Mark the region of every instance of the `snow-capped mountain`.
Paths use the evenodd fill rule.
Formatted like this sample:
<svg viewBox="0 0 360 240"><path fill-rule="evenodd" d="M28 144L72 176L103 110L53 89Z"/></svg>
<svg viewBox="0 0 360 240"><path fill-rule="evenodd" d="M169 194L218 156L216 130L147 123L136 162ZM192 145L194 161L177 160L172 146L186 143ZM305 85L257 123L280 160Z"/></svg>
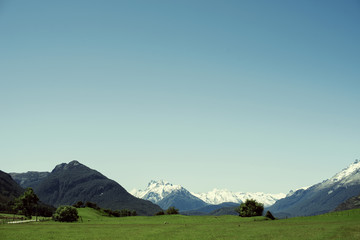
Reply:
<svg viewBox="0 0 360 240"><path fill-rule="evenodd" d="M166 209L171 206L175 206L177 208L181 211L190 210L206 206L208 204L193 195L186 189L179 185L174 185L168 182L163 180L157 181L152 180L150 182L145 190L133 190L129 192L139 198L151 201L154 203L158 204L161 208Z"/></svg>
<svg viewBox="0 0 360 240"><path fill-rule="evenodd" d="M360 161L356 159L356 161L329 179L305 189L298 190L290 194L285 198L278 201L268 209L274 213L278 213L278 216L292 216L313 215L325 213L333 210L341 203L352 197L360 194Z"/></svg>
<svg viewBox="0 0 360 240"><path fill-rule="evenodd" d="M184 192L188 192L188 198L194 199L197 198L208 204L217 205L226 202L240 203L245 201L247 199L254 199L264 204L265 208L273 204L278 200L285 197L286 195L282 193L276 194L269 194L260 192L254 193L232 192L225 189L221 190L219 189L215 189L209 192L205 193L191 193L180 185L174 185L168 182L163 180L157 181L152 180L150 182L145 190L137 190L135 189L129 192L139 198L152 201L154 203L158 203L165 198L174 193L182 194L184 197Z"/></svg>
<svg viewBox="0 0 360 240"><path fill-rule="evenodd" d="M151 201L151 202L156 203L160 201L169 195L170 193L184 189L182 186L178 185L174 185L166 181L162 180L157 181L153 180L151 180L148 184L147 188L144 190L138 190L134 189L129 192L136 197Z"/></svg>
<svg viewBox="0 0 360 240"><path fill-rule="evenodd" d="M233 192L226 189L216 189L216 188L206 193L192 193L192 194L201 199L207 203L212 204L220 204L226 202L230 202L239 203L243 202L247 199L254 199L259 202L264 204L265 208L272 205L278 200L285 197L287 195L283 193L275 194L271 194L260 192L251 193L237 192Z"/></svg>

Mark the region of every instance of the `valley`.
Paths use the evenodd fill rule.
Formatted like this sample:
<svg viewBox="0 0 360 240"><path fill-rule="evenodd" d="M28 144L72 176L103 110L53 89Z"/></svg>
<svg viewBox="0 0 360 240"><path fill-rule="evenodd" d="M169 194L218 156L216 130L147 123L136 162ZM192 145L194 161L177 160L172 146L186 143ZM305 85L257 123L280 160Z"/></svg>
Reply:
<svg viewBox="0 0 360 240"><path fill-rule="evenodd" d="M5 240L16 239L42 240L49 239L71 239L76 240L85 239L89 240L102 239L261 239L343 239L358 239L360 236L360 231L358 224L360 221L360 209L340 212L335 212L317 216L307 217L302 217L273 221L267 220L263 217L247 218L243 218L236 216L193 216L171 215L147 217L138 216L134 217L119 218L107 217L93 209L84 208L79 210L82 221L74 223L41 222L21 224L4 224L0 225L0 238Z"/></svg>

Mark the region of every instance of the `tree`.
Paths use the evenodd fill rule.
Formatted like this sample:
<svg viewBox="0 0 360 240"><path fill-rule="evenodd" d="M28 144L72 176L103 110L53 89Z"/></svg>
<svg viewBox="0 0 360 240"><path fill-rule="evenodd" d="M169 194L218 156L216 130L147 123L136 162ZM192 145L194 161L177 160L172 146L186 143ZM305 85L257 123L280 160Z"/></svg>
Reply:
<svg viewBox="0 0 360 240"><path fill-rule="evenodd" d="M237 208L234 210L239 213L239 216L244 217L262 216L264 208L264 204L260 203L253 199L247 199L244 203L240 203L242 204Z"/></svg>
<svg viewBox="0 0 360 240"><path fill-rule="evenodd" d="M35 193L34 192L32 188L27 188L24 193L24 194L19 197L20 198L15 199L15 202L14 209L21 212L23 214L28 218L31 218L34 212L36 211L35 208L39 200L39 199Z"/></svg>
<svg viewBox="0 0 360 240"><path fill-rule="evenodd" d="M79 216L78 217L78 212L76 208L72 206L59 206L53 216L53 218L55 221L66 222L73 222L78 220Z"/></svg>
<svg viewBox="0 0 360 240"><path fill-rule="evenodd" d="M166 214L170 215L175 214L179 214L179 210L177 209L173 206L169 207L166 211Z"/></svg>

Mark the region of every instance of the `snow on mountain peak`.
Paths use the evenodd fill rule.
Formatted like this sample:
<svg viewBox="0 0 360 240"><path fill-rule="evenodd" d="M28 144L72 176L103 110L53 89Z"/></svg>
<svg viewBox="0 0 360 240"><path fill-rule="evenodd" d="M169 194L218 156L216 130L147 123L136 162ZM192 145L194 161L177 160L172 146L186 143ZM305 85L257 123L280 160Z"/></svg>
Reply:
<svg viewBox="0 0 360 240"><path fill-rule="evenodd" d="M226 202L231 202L240 203L246 201L246 199L254 199L259 202L263 203L265 207L267 207L273 204L278 200L285 197L286 195L282 193L276 194L269 194L261 192L252 193L234 192L230 191L226 189L218 189L214 188L213 190L206 193L192 193L193 195L210 204L220 204Z"/></svg>
<svg viewBox="0 0 360 240"><path fill-rule="evenodd" d="M356 173L360 171L360 160L358 159L357 159L353 162L355 163L350 164L349 166L338 173L331 178L329 180L333 182L338 182L353 174L354 173Z"/></svg>
<svg viewBox="0 0 360 240"><path fill-rule="evenodd" d="M139 190L133 189L133 190L129 192L136 197L152 201L153 203L157 203L158 202L167 196L171 193L175 191L178 191L184 188L179 185L174 185L164 180L154 181L156 180L151 180L148 184L147 188L144 190Z"/></svg>

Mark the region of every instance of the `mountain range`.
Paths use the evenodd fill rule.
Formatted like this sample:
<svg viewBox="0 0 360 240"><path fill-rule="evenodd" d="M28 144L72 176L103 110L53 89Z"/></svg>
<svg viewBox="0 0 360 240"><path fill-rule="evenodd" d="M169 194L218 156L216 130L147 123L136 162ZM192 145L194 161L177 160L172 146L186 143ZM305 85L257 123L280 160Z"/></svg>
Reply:
<svg viewBox="0 0 360 240"><path fill-rule="evenodd" d="M140 215L152 215L171 206L178 208L183 214L192 215L207 215L236 214L233 209L246 199L252 198L262 203L278 218L287 217L315 215L337 210L360 207L359 201L360 189L360 160L356 161L330 178L314 185L291 191L287 195L283 194L245 193L215 189L207 193L193 193L179 185L174 185L165 181L151 181L145 190L132 190L130 194L118 183L106 177L100 173L76 161L57 165L51 172L40 172L14 173L8 174L0 170L0 207L8 209L7 203L23 193L23 188L32 187L42 202L54 206L74 204L78 201L88 201L97 203L101 207L116 210L127 209L136 211Z"/></svg>
<svg viewBox="0 0 360 240"><path fill-rule="evenodd" d="M350 198L360 194L360 161L357 160L346 168L339 172L329 179L325 180L322 182L311 186L307 188L300 189L287 195L287 197L279 200L273 205L268 208L270 211L278 217L284 217L305 216L321 214L334 210L337 206Z"/></svg>
<svg viewBox="0 0 360 240"><path fill-rule="evenodd" d="M215 189L207 193L193 193L179 185L175 185L163 180L155 181L152 179L144 190L139 190L133 189L130 193L137 197L151 201L166 210L170 206L174 206L179 209L179 210L188 214L207 214L220 208L224 207L237 206L247 199L251 198L263 203L266 207L274 204L276 200L285 197L285 194L246 193L238 192L232 192L228 190L223 190Z"/></svg>

